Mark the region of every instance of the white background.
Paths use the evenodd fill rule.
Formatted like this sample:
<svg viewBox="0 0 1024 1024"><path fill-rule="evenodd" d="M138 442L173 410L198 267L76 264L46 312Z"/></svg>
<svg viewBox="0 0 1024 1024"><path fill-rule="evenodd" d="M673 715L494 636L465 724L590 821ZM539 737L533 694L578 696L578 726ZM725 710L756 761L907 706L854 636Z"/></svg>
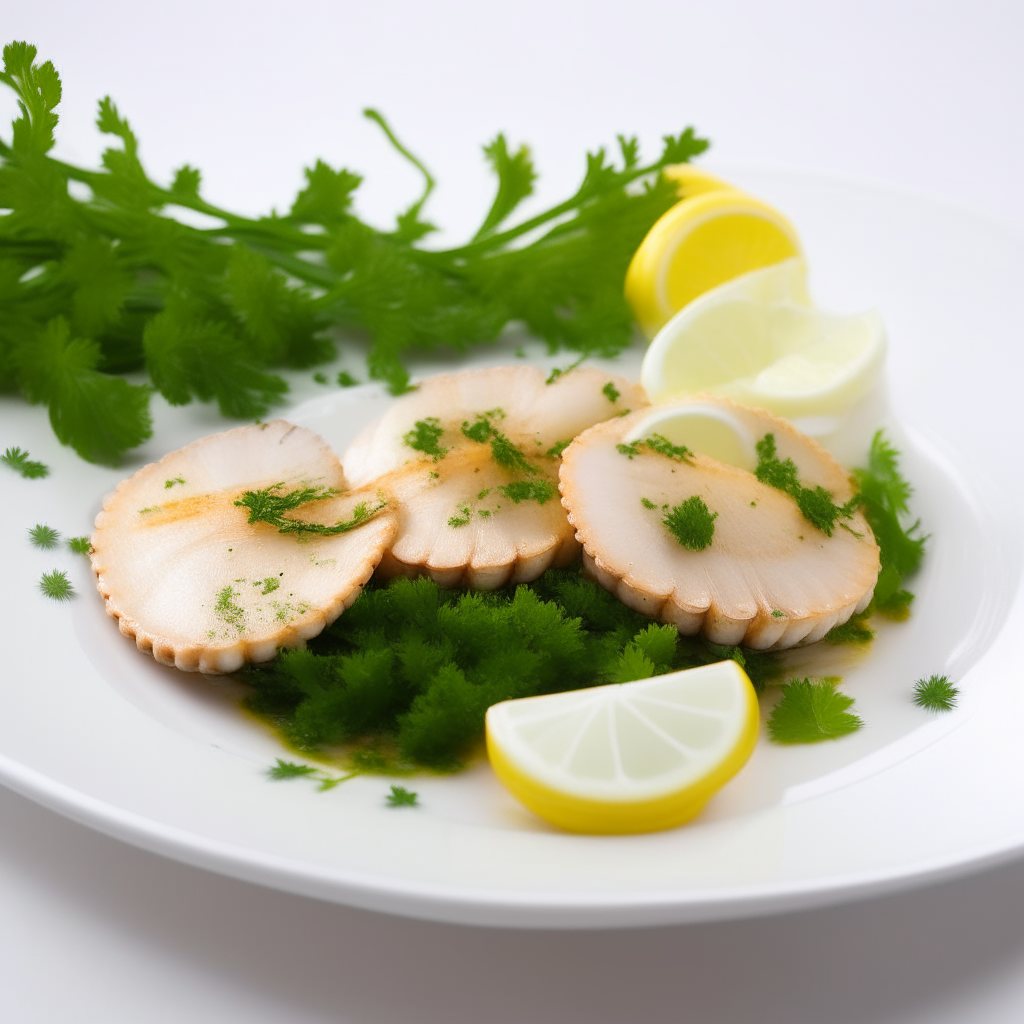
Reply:
<svg viewBox="0 0 1024 1024"><path fill-rule="evenodd" d="M542 176L538 202L558 200L574 186L585 150L635 132L653 156L661 134L692 124L715 141L706 166L783 165L865 179L956 203L1024 232L1024 142L1022 134L1024 8L1010 3L639 2L391 3L128 3L50 0L3 11L0 35L34 41L64 77L60 155L92 163L102 145L91 124L96 98L111 93L142 139L142 156L158 179L185 161L201 168L210 200L247 213L287 206L301 182L301 167L319 156L367 174L359 209L381 224L417 192L416 176L394 159L360 109L378 106L441 180L430 214L454 238L468 232L490 199L478 146L498 131L531 144ZM1016 863L969 879L860 905L747 922L611 933L497 932L403 921L279 894L190 869L118 844L0 790L0 1021L11 1024L74 1022L356 1022L360 1024L641 1022L889 1024L1006 1023L1024 1020L1024 864ZM6 95L0 102L5 122L14 105Z"/></svg>

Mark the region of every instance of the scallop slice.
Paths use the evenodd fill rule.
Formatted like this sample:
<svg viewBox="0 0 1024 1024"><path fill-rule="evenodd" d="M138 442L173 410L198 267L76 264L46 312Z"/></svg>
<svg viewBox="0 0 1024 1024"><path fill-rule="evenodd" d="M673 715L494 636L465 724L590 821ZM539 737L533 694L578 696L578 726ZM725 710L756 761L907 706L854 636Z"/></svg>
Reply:
<svg viewBox="0 0 1024 1024"><path fill-rule="evenodd" d="M598 425L581 434L563 454L560 475L562 502L584 550L584 567L599 583L637 611L676 626L682 634L702 634L718 644L740 644L759 649L781 649L815 641L870 603L879 570L879 550L860 510L827 535L803 517L792 496L760 482L753 473L700 454L682 458L624 442L651 414L650 410ZM672 403L674 407L718 405L757 439L773 433L779 459L793 459L803 486L827 488L838 505L853 497L846 472L816 443L773 415L705 395ZM710 543L700 549L701 538L690 538L692 547L684 546L663 520L695 497L704 503L703 524L713 515Z"/></svg>
<svg viewBox="0 0 1024 1024"><path fill-rule="evenodd" d="M342 458L347 478L363 487L383 483L396 496L399 525L395 539L381 566L382 574L428 575L442 586L468 586L483 590L533 579L551 566L568 565L580 551L556 491L560 451L584 428L647 404L640 386L593 368L571 370L549 384L543 371L533 366L513 366L440 375L427 379L357 437Z"/></svg>
<svg viewBox="0 0 1024 1024"><path fill-rule="evenodd" d="M209 435L141 469L106 498L92 537L92 563L108 614L118 619L121 632L160 662L183 670L217 673L236 671L245 661L267 661L279 647L295 646L319 633L356 599L394 536L397 522L389 497L376 490L349 492L339 460L316 433L280 420ZM250 522L250 508L237 503L250 491L284 496L304 487L326 495L286 513L285 518L324 525L353 524L347 531L328 535L282 531L265 521Z"/></svg>

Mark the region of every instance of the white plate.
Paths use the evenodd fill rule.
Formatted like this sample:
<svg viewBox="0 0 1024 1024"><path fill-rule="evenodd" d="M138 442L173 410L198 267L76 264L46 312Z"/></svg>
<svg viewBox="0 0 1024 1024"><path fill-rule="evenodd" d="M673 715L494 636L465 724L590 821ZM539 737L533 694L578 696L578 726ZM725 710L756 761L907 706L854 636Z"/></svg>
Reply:
<svg viewBox="0 0 1024 1024"><path fill-rule="evenodd" d="M264 772L282 750L265 730L233 709L230 685L165 669L137 652L104 615L84 558L30 548L26 528L43 521L71 535L87 533L102 496L123 473L86 465L54 442L43 412L6 398L0 409L0 447L19 444L53 467L49 479L28 482L2 470L4 559L2 619L8 655L0 685L0 781L53 809L139 846L209 869L299 893L373 909L456 922L513 926L611 926L696 921L819 904L941 877L1012 854L1024 847L1024 696L1017 653L1024 620L1017 537L1022 503L1021 317L1017 298L1024 273L1021 241L971 215L911 197L812 176L763 172L735 174L736 181L788 211L805 239L820 304L838 311L880 307L891 336L890 376L907 474L918 487L913 504L932 536L911 621L882 628L870 654L842 670L867 727L844 740L796 749L761 744L747 767L692 826L652 836L595 838L557 834L517 807L481 764L459 776L416 778L420 809L386 808L387 779L361 776L323 794L304 780L273 784ZM387 399L375 387L325 394L285 414L321 430L339 446ZM157 407L157 433L133 466L224 425L208 409ZM960 709L935 717L910 705L912 681L935 672L950 672L962 689ZM55 567L70 568L80 595L64 607L41 597L35 586L41 572ZM509 359L510 343L479 361ZM620 365L636 372L638 352Z"/></svg>

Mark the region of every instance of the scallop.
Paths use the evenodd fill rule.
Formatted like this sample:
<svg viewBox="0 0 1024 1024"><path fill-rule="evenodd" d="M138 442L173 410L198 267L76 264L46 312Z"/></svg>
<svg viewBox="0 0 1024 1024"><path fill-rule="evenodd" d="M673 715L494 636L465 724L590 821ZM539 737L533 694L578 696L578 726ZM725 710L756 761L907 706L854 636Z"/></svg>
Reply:
<svg viewBox="0 0 1024 1024"><path fill-rule="evenodd" d="M582 430L609 418L627 414L648 404L640 386L593 368L577 368L552 380L536 367L512 366L433 376L394 403L390 410L355 439L342 458L347 478L360 486L384 485L395 495L399 524L395 538L381 565L381 574L428 575L440 585L491 589L536 578L549 567L569 564L580 552L558 495L557 478L561 450Z"/></svg>
<svg viewBox="0 0 1024 1024"><path fill-rule="evenodd" d="M652 618L675 625L682 634L701 634L719 644L740 644L759 649L781 649L812 642L869 605L879 571L879 549L861 511L837 521L829 534L805 518L791 495L759 481L753 472L702 454L681 455L667 444L623 443L643 432L644 423L665 415L660 405L655 413L641 412L597 425L581 434L563 454L560 473L561 500L582 547L585 570L627 605ZM773 434L779 460L792 459L802 486L826 488L835 504L845 504L854 494L847 474L825 450L784 421L760 410L748 409L725 400L700 396L670 404L682 411L693 405L717 410L755 440Z"/></svg>
<svg viewBox="0 0 1024 1024"><path fill-rule="evenodd" d="M392 498L376 488L350 491L337 457L317 434L280 419L211 435L170 454L123 481L105 501L92 537L92 564L108 614L117 619L121 632L160 662L185 670L215 674L234 671L246 662L272 659L279 647L297 646L319 633L353 603L379 563L398 526ZM267 521L253 521L252 495L286 496L303 489L311 499L283 515L283 530ZM336 532L326 534L292 528L290 521L333 528Z"/></svg>

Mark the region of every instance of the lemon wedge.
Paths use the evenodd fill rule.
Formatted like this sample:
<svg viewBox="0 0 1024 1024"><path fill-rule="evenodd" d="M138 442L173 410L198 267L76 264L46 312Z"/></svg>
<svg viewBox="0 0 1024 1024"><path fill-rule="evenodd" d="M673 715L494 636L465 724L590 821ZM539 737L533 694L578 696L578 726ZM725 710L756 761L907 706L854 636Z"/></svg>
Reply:
<svg viewBox="0 0 1024 1024"><path fill-rule="evenodd" d="M487 750L495 773L510 792L541 818L567 831L598 834L649 832L675 827L694 818L709 800L747 761L756 743L759 721L757 698L749 678L734 661L723 662L633 682L507 701L491 706L486 717Z"/></svg>
<svg viewBox="0 0 1024 1024"><path fill-rule="evenodd" d="M843 418L880 386L887 338L881 317L874 311L852 316L832 316L812 307L806 293L804 261L796 258L747 274L705 293L673 317L655 337L643 359L641 381L653 403L686 394L710 393L773 412L788 419L809 434L820 438L838 429Z"/></svg>
<svg viewBox="0 0 1024 1024"><path fill-rule="evenodd" d="M678 182L685 198L670 209L655 223L634 255L625 277L625 295L641 328L650 339L676 312L701 294L744 273L800 255L801 248L797 233L788 220L772 207L700 171L682 165L665 173Z"/></svg>

